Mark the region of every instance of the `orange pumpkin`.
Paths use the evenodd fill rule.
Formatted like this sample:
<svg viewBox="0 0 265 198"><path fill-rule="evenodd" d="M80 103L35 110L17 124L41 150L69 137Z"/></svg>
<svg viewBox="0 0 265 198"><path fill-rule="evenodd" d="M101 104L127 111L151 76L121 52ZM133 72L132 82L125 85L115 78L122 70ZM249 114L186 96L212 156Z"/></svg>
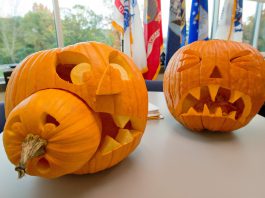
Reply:
<svg viewBox="0 0 265 198"><path fill-rule="evenodd" d="M4 145L8 156L11 162L16 165L21 175L25 172L31 175L36 175L48 178L52 178L71 173L81 174L97 172L113 166L128 156L138 145L145 129L147 118L147 92L144 80L141 73L129 57L110 47L100 43L92 42L88 43L81 43L60 49L54 49L38 52L28 57L17 66L9 81L6 93L6 114L7 120L4 132ZM28 149L20 149L31 144L31 155L25 153ZM36 150L34 143L42 144ZM27 155L27 160L24 159L23 155ZM53 122L49 123L50 117ZM23 161L24 165L20 166Z"/></svg>
<svg viewBox="0 0 265 198"><path fill-rule="evenodd" d="M96 113L92 111L80 100L75 96L65 91L53 89L48 89L39 91L28 97L16 106L9 115L6 124L3 138L6 152L11 162L17 165L17 169L22 177L24 173L27 165L27 173L31 175L37 175L50 178L57 177L76 170L86 162L95 153L100 142L101 129L101 125ZM20 152L22 146L23 153Z"/></svg>
<svg viewBox="0 0 265 198"><path fill-rule="evenodd" d="M205 129L213 131L232 131L246 125L256 114L264 102L265 98L265 64L263 56L255 49L247 44L229 41L215 40L209 41L197 41L178 50L171 59L167 67L164 77L164 92L168 107L174 118L188 128L196 131L200 131Z"/></svg>

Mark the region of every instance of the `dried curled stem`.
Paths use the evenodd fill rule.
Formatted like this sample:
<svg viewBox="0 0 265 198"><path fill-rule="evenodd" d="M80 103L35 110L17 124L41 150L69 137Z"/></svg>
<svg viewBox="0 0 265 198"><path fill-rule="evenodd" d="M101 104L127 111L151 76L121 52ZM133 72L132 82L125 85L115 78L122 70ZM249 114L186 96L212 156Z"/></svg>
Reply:
<svg viewBox="0 0 265 198"><path fill-rule="evenodd" d="M20 161L18 165L17 165L15 169L18 173L18 178L22 178L26 173L26 168L28 160L29 160L35 157L45 154L45 148L47 144L47 140L42 139L39 135L29 134L28 134L22 143L22 148Z"/></svg>

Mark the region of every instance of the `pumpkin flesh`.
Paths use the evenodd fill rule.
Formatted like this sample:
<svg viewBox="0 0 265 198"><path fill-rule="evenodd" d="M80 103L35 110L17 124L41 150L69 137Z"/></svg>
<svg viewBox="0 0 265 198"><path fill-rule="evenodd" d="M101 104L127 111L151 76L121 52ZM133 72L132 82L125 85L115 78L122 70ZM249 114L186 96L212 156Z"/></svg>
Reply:
<svg viewBox="0 0 265 198"><path fill-rule="evenodd" d="M60 49L55 49L38 52L28 57L18 65L12 75L7 88L6 97L6 116L8 117L16 106L32 95L43 90L50 89L63 90L71 94L77 98L88 107L96 115L96 120L102 124L98 146L92 156L88 157L83 165L73 170L64 172L78 173L76 174L91 173L103 170L112 166L123 160L136 148L140 141L146 125L147 117L147 92L144 80L141 73L134 64L131 59L122 53L110 47L99 43L91 42L89 43L81 43ZM41 163L45 167L46 161L42 158ZM74 131L75 127L69 127L69 131ZM126 130L126 135L123 134L122 130ZM67 169L66 165L63 169ZM35 163L32 169L34 169Z"/></svg>
<svg viewBox="0 0 265 198"><path fill-rule="evenodd" d="M185 123L190 128L197 129L194 125L198 125L199 121L201 128L206 127L210 130L214 130L217 128L221 130L225 130L223 127L224 122L231 123L228 125L236 125L241 126L240 123L244 122L250 113L251 106L250 97L238 91L231 91L228 89L223 88L216 85L210 85L206 86L192 89L184 98L182 102L181 117ZM198 121L193 124L194 119Z"/></svg>
<svg viewBox="0 0 265 198"><path fill-rule="evenodd" d="M232 131L244 126L252 119L264 103L265 97L265 62L261 54L255 49L249 45L231 41L212 40L208 41L198 41L183 47L176 52L171 59L164 75L164 92L168 107L171 113L177 120L188 128L197 131L207 130L216 131Z"/></svg>

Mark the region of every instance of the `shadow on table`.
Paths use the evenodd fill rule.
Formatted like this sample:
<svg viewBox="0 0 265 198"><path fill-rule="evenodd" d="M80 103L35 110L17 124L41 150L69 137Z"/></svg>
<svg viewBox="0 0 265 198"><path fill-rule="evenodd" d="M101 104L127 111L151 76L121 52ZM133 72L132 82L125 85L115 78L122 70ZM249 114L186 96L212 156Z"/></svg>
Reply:
<svg viewBox="0 0 265 198"><path fill-rule="evenodd" d="M225 142L234 141L237 139L236 132L237 131L229 132L217 132L207 131L207 130L199 132L190 130L191 129L186 128L178 123L175 123L174 127L176 132L182 136L183 136L186 138L187 138L198 141L209 142L209 143L211 142L215 143L216 142ZM178 130L181 126L182 130Z"/></svg>
<svg viewBox="0 0 265 198"><path fill-rule="evenodd" d="M94 174L78 175L67 175L56 179L48 180L40 178L36 178L34 185L34 193L39 198L47 198L47 196L50 198L58 198L63 196L65 198L71 198L76 197L74 198L85 197L94 197L102 195L101 191L103 188L106 194L106 188L114 198L116 192L111 189L111 185L108 184L114 182L122 183L122 177L126 174L126 170L129 170L134 165L134 160L132 155L119 164L109 169ZM123 165L127 168L122 168Z"/></svg>

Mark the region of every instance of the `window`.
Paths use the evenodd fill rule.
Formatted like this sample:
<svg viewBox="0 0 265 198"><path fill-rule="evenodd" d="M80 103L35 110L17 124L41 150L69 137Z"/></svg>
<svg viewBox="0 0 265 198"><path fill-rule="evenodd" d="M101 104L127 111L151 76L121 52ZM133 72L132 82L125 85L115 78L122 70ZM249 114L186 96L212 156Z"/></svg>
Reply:
<svg viewBox="0 0 265 198"><path fill-rule="evenodd" d="M10 64L18 63L28 55L37 51L57 47L57 41L53 10L53 0L41 1L43 0L2 0L0 10L0 80L4 78L2 70ZM62 32L63 42L64 46L84 41L99 41L120 49L119 37L118 33L114 31L111 25L111 19L113 4L113 0L58 0L59 6L59 12L56 8L54 13L60 13L60 20L62 27ZM252 0L243 0L243 42L255 45L260 51L265 52L265 3L258 3ZM167 36L169 9L169 5L170 1L161 1L163 34L166 41ZM211 27L214 21L213 11L214 3L219 3L219 17L225 0L214 1L208 0L209 37L210 37L212 28ZM187 27L189 24L189 19L192 0L186 0L186 11ZM144 4L144 0L138 0L140 9L143 14ZM261 14L257 16L258 4L262 4ZM255 43L255 37L257 42Z"/></svg>
<svg viewBox="0 0 265 198"><path fill-rule="evenodd" d="M11 65L18 63L28 55L38 51L57 47L57 38L53 10L53 1L51 0L46 1L38 0L29 0L25 1L21 0L6 0L1 1L0 14L0 81L3 81L3 71ZM95 1L91 0L70 0L68 1L58 0L61 18L59 19L62 25L63 35L64 38L63 42L65 46L71 44L84 41L99 41L120 49L120 44L114 41L119 40L119 36L117 33L113 34L111 24L112 4L112 0L99 0Z"/></svg>
<svg viewBox="0 0 265 198"><path fill-rule="evenodd" d="M112 0L100 0L94 1L90 3L86 0L71 0L67 1L59 0L60 12L62 27L63 31L64 45L74 44L74 43L86 41L98 41L114 46L115 35L112 29L111 24L112 4Z"/></svg>
<svg viewBox="0 0 265 198"><path fill-rule="evenodd" d="M34 52L45 49L52 48L57 46L54 22L53 17L52 1L30 0L25 1L19 0L10 0L8 1L2 1L0 11L0 74L0 78L3 79L3 70L10 64L18 63L28 55Z"/></svg>
<svg viewBox="0 0 265 198"><path fill-rule="evenodd" d="M259 27L259 32L258 41L257 45L258 44L257 48L262 52L265 52L265 4L264 2L262 6L264 7L262 9L260 22Z"/></svg>
<svg viewBox="0 0 265 198"><path fill-rule="evenodd" d="M243 1L243 13L242 11L243 17L243 42L251 44L253 43L253 37L255 21L255 16L256 12L257 2L253 1L252 1L247 0Z"/></svg>
<svg viewBox="0 0 265 198"><path fill-rule="evenodd" d="M24 59L27 55L40 50L57 47L56 41L55 26L54 26L52 5L50 1L41 1L33 0L23 1L21 0L17 1L13 1L4 1L5 5L1 5L0 18L0 31L1 35L0 40L0 64L16 63Z"/></svg>

